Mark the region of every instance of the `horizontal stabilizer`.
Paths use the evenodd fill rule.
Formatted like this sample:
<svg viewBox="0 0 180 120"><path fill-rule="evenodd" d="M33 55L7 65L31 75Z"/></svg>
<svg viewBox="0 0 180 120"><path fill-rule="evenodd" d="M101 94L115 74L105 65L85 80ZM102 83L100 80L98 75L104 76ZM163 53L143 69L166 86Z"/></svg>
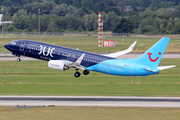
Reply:
<svg viewBox="0 0 180 120"><path fill-rule="evenodd" d="M172 68L172 67L176 67L176 65L173 65L169 66L159 66L158 69L161 70Z"/></svg>
<svg viewBox="0 0 180 120"><path fill-rule="evenodd" d="M118 52L105 55L106 56L116 58L119 56L123 55L132 51L135 46L137 42L136 40L128 49Z"/></svg>
<svg viewBox="0 0 180 120"><path fill-rule="evenodd" d="M149 69L151 68L144 68L144 70L152 72L157 72L157 70Z"/></svg>

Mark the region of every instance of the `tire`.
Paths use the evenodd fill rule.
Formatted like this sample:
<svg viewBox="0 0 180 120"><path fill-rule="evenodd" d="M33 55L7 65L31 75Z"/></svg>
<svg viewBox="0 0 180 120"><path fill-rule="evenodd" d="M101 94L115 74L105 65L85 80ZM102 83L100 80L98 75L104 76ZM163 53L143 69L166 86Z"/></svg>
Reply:
<svg viewBox="0 0 180 120"><path fill-rule="evenodd" d="M83 73L84 75L88 75L89 73L89 71L88 70L84 70Z"/></svg>
<svg viewBox="0 0 180 120"><path fill-rule="evenodd" d="M19 58L18 57L17 62L20 62L22 60Z"/></svg>
<svg viewBox="0 0 180 120"><path fill-rule="evenodd" d="M80 77L80 73L79 72L75 72L77 73L74 73L74 76L77 77L75 78Z"/></svg>

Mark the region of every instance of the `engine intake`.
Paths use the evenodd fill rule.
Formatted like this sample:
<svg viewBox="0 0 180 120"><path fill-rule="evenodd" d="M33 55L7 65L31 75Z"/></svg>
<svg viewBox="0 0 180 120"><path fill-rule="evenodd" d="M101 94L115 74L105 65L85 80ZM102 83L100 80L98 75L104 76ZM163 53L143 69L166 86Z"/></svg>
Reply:
<svg viewBox="0 0 180 120"><path fill-rule="evenodd" d="M68 70L69 68L69 67L64 65L64 61L58 60L50 60L48 63L48 67L54 69L62 71Z"/></svg>

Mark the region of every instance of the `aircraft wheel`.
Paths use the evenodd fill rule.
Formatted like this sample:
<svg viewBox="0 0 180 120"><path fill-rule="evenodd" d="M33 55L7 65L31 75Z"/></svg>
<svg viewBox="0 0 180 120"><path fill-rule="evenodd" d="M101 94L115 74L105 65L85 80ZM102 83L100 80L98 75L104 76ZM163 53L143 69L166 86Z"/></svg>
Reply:
<svg viewBox="0 0 180 120"><path fill-rule="evenodd" d="M78 72L77 72L73 75L76 77L80 77L80 73Z"/></svg>
<svg viewBox="0 0 180 120"><path fill-rule="evenodd" d="M89 73L89 71L88 70L84 70L83 73L84 75L88 75Z"/></svg>
<svg viewBox="0 0 180 120"><path fill-rule="evenodd" d="M17 62L20 62L22 60L19 58L18 57Z"/></svg>

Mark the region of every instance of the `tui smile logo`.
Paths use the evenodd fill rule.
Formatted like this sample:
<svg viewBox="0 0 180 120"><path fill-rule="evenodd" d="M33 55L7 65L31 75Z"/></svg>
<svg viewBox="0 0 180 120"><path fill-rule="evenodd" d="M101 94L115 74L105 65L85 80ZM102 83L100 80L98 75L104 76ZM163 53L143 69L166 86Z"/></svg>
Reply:
<svg viewBox="0 0 180 120"><path fill-rule="evenodd" d="M149 57L149 60L152 62L156 62L159 58L158 56L156 59L152 59L151 57L152 53L147 53ZM159 55L161 55L161 52L159 52Z"/></svg>

